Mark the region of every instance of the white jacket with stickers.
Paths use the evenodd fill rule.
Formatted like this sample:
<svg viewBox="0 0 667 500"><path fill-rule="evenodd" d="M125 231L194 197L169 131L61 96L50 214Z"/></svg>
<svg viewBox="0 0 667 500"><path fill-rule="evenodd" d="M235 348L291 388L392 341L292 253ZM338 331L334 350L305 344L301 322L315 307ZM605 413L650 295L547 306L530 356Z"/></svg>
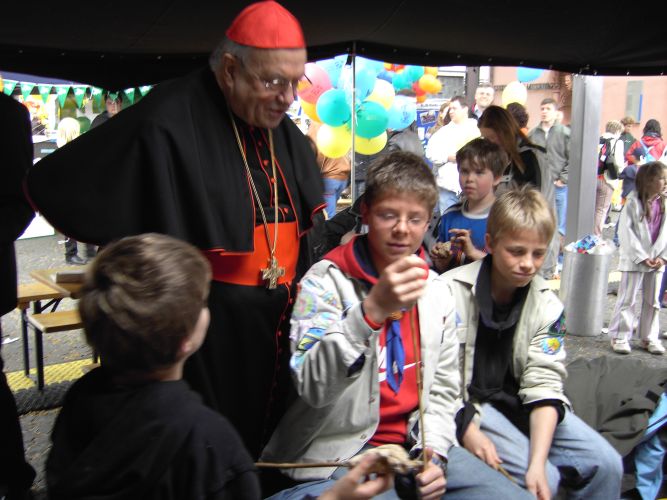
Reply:
<svg viewBox="0 0 667 500"><path fill-rule="evenodd" d="M562 303L549 288L546 281L539 276L535 276L531 281L529 290L514 333L513 346L512 372L519 383L519 397L524 405L547 399L561 400L566 406L571 405L562 390L566 374L564 363L566 356L564 346L565 324ZM472 380L476 337L478 329L479 309L475 295L477 279L483 262L482 260L457 268L440 276L435 282L444 282L455 300L457 331L460 348L461 393L465 401L469 400L467 389ZM479 406L474 422L479 425Z"/></svg>
<svg viewBox="0 0 667 500"><path fill-rule="evenodd" d="M363 318L361 302L366 296L365 285L347 275L331 261L323 260L312 267L302 280L292 316L291 338L292 346L291 370L299 396L283 417L262 455L262 461L281 462L303 462L344 461L357 454L374 434L379 423L380 397L377 343L380 330L372 330ZM418 318L421 337L421 357L423 365L423 404L425 411L425 443L441 456L446 456L449 449L455 442L455 416L460 408L458 354L452 298L442 284L434 281L435 273L431 272L426 293L418 302ZM299 481L328 478L336 468L315 468L311 469L291 469L282 471ZM418 419L415 411L409 421L408 430ZM421 439L414 436L416 444Z"/></svg>

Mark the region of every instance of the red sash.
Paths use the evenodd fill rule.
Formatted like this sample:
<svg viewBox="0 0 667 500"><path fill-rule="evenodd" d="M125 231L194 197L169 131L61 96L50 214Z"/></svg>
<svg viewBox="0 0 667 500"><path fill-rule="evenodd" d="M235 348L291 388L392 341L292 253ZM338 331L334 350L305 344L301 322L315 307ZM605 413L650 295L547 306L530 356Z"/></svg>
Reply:
<svg viewBox="0 0 667 500"><path fill-rule="evenodd" d="M250 253L229 253L222 250L208 250L203 252L211 264L213 280L227 283L250 286L261 286L266 283L262 278L262 269L268 268L270 253L266 237L266 233L263 225L257 225L254 231L254 251ZM295 279L299 248L299 241L296 222L279 222L278 239L275 255L279 266L284 267L286 273L278 279L278 284L290 283ZM268 224L269 235L274 236L274 223Z"/></svg>

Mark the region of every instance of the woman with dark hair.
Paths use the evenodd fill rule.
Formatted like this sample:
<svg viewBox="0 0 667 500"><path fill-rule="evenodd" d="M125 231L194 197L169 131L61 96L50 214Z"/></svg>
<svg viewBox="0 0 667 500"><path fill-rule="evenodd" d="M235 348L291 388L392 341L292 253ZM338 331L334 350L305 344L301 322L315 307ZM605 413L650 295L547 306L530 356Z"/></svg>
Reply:
<svg viewBox="0 0 667 500"><path fill-rule="evenodd" d="M654 119L649 119L644 126L642 138L634 143L627 152L625 157L629 164L641 164L660 160L665 149L666 143L662 138L661 127L660 123Z"/></svg>
<svg viewBox="0 0 667 500"><path fill-rule="evenodd" d="M496 190L497 196L510 189L521 187L526 184L530 184L539 190L542 185L542 174L538 160L538 153L544 153L544 149L530 142L513 117L509 112L498 106L492 105L487 108L480 117L478 124L482 136L501 147L508 154L510 161L505 171L501 182Z"/></svg>

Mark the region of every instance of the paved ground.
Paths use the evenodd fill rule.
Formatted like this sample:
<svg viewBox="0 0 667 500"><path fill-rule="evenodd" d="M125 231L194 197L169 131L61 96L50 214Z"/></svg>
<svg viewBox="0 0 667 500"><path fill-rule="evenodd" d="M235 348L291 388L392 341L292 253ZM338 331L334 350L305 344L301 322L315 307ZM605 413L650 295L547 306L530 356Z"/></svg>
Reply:
<svg viewBox="0 0 667 500"><path fill-rule="evenodd" d="M28 459L36 469L38 474L34 487L36 498L45 498L44 464L49 448L49 436L58 408L41 411L30 411L22 415L21 418ZM61 237L52 236L20 241L16 243L20 282L32 281L29 275L30 270L64 265L64 247L57 242ZM81 332L74 332L50 335L45 338L45 364L54 366L54 372L62 373L64 367L73 367L77 373L81 373L81 366L88 363L58 365L62 363L88 359L91 353L82 338ZM569 360L581 357L589 359L602 355L613 354L605 335L596 335L588 337L569 336L566 342ZM33 388L16 392L20 407L24 408L47 407L56 405L71 382L66 381L48 385L42 396ZM3 346L2 350L7 372L22 371L21 340ZM3 330L6 336L15 338L19 337L19 316L16 311L3 317ZM667 356L653 356L636 347L630 355L652 366L667 366ZM616 297L611 293L607 297L607 304L605 316L605 325L609 323ZM667 325L667 310L662 310L661 315L661 324ZM72 301L65 300L60 308L74 307ZM23 376L14 375L12 380L22 380ZM616 285L611 284L609 288L611 292L615 292ZM51 381L47 373L47 384Z"/></svg>

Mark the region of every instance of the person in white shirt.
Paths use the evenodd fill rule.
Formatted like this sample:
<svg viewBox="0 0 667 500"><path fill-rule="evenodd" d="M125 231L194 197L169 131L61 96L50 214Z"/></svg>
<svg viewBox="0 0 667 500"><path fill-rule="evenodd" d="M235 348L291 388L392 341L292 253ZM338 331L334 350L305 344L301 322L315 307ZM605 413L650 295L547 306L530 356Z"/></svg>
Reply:
<svg viewBox="0 0 667 500"><path fill-rule="evenodd" d="M594 234L601 236L605 219L611 205L613 192L618 183L618 176L624 167L624 152L623 142L620 138L620 135L623 130L623 125L618 120L611 120L606 124L605 133L601 136L599 145L600 151L604 146L605 150L602 154L605 158L609 156L613 157L613 164L615 168L616 172L610 172L607 168L599 169L604 162L601 155L599 157L598 176L597 181L595 211Z"/></svg>

